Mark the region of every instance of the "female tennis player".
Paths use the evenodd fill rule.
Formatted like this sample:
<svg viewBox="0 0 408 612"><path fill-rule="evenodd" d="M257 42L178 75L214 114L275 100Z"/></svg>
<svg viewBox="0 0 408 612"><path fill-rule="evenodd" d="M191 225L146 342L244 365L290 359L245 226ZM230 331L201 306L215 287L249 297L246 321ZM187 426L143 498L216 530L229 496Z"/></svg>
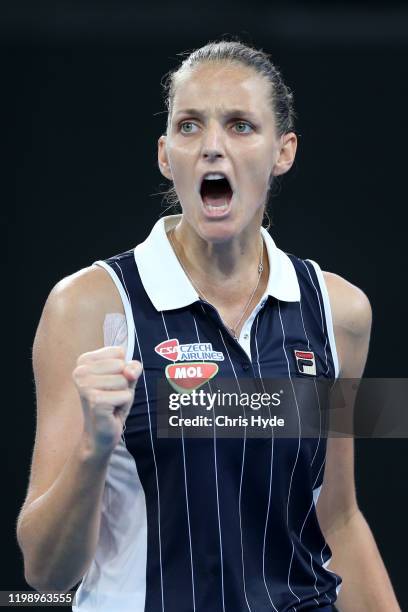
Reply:
<svg viewBox="0 0 408 612"><path fill-rule="evenodd" d="M83 612L254 612L299 610L357 612L395 612L400 609L372 534L358 506L353 477L353 440L302 436L304 408L293 384L296 429L293 437L279 437L271 425L267 438L249 438L244 420L251 408L236 407L237 422L244 424L241 437L224 438L210 418L211 436L190 438L184 425L179 438L157 436L158 400L163 383L177 397L191 398L202 389L210 396L222 378L235 380L238 395L244 382L282 377L290 381L361 377L366 364L371 321L370 303L362 291L334 273L322 272L317 263L286 254L278 248L261 222L274 178L289 171L295 159L297 140L294 130L293 96L267 54L237 41L217 41L192 52L166 80L168 125L158 142L159 171L170 181L183 213L160 218L145 241L133 249L94 264L60 281L49 294L36 334L33 353L38 406L37 429L28 494L18 520L18 540L24 556L26 581L39 591L71 589L80 581L72 609ZM218 408L206 413L215 420Z"/></svg>

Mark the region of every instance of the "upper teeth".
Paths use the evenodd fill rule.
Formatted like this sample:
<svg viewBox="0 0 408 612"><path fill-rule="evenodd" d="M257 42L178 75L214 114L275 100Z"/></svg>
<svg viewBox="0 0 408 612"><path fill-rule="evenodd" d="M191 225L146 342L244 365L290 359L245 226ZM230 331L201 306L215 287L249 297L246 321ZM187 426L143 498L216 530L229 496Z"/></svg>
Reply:
<svg viewBox="0 0 408 612"><path fill-rule="evenodd" d="M224 175L217 173L211 173L213 174L209 174L205 175L204 179L209 180L225 179Z"/></svg>

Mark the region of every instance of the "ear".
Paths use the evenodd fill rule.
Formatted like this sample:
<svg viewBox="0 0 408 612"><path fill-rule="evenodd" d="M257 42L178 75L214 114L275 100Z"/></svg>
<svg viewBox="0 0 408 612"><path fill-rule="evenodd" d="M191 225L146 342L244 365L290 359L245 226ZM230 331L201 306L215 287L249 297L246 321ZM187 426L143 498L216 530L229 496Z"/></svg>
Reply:
<svg viewBox="0 0 408 612"><path fill-rule="evenodd" d="M295 158L297 147L297 138L295 133L292 132L285 134L281 137L281 143L278 158L273 168L272 173L275 176L281 175L285 173L290 169L293 164Z"/></svg>
<svg viewBox="0 0 408 612"><path fill-rule="evenodd" d="M158 140L158 162L159 168L163 176L172 181L172 175L168 159L167 151L166 146L166 136L162 134Z"/></svg>

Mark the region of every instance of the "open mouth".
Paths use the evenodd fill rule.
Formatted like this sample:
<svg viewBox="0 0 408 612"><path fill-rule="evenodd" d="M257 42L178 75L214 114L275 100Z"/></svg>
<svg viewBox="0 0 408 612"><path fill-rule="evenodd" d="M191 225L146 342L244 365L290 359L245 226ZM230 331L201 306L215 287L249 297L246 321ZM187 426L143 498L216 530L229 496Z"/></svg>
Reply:
<svg viewBox="0 0 408 612"><path fill-rule="evenodd" d="M229 207L233 192L229 182L226 178L222 178L218 179L204 179L201 186L200 192L205 208L216 216L221 214L227 211Z"/></svg>

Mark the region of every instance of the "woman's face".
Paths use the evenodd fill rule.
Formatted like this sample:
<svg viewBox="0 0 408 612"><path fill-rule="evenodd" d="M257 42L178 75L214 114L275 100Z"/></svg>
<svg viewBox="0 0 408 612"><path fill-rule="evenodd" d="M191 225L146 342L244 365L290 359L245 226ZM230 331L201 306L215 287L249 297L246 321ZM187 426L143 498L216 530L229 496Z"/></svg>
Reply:
<svg viewBox="0 0 408 612"><path fill-rule="evenodd" d="M165 176L173 181L183 212L183 216L203 239L222 243L250 226L258 229L261 223L271 175L283 174L292 166L296 150L296 136L292 133L277 138L275 120L269 99L270 85L265 79L253 70L244 66L224 62L219 64L209 63L200 65L182 75L177 84L167 135L160 137L158 156L160 169ZM208 173L223 173L228 179L232 192L222 186L218 189L216 182L205 181L202 185L203 177Z"/></svg>

